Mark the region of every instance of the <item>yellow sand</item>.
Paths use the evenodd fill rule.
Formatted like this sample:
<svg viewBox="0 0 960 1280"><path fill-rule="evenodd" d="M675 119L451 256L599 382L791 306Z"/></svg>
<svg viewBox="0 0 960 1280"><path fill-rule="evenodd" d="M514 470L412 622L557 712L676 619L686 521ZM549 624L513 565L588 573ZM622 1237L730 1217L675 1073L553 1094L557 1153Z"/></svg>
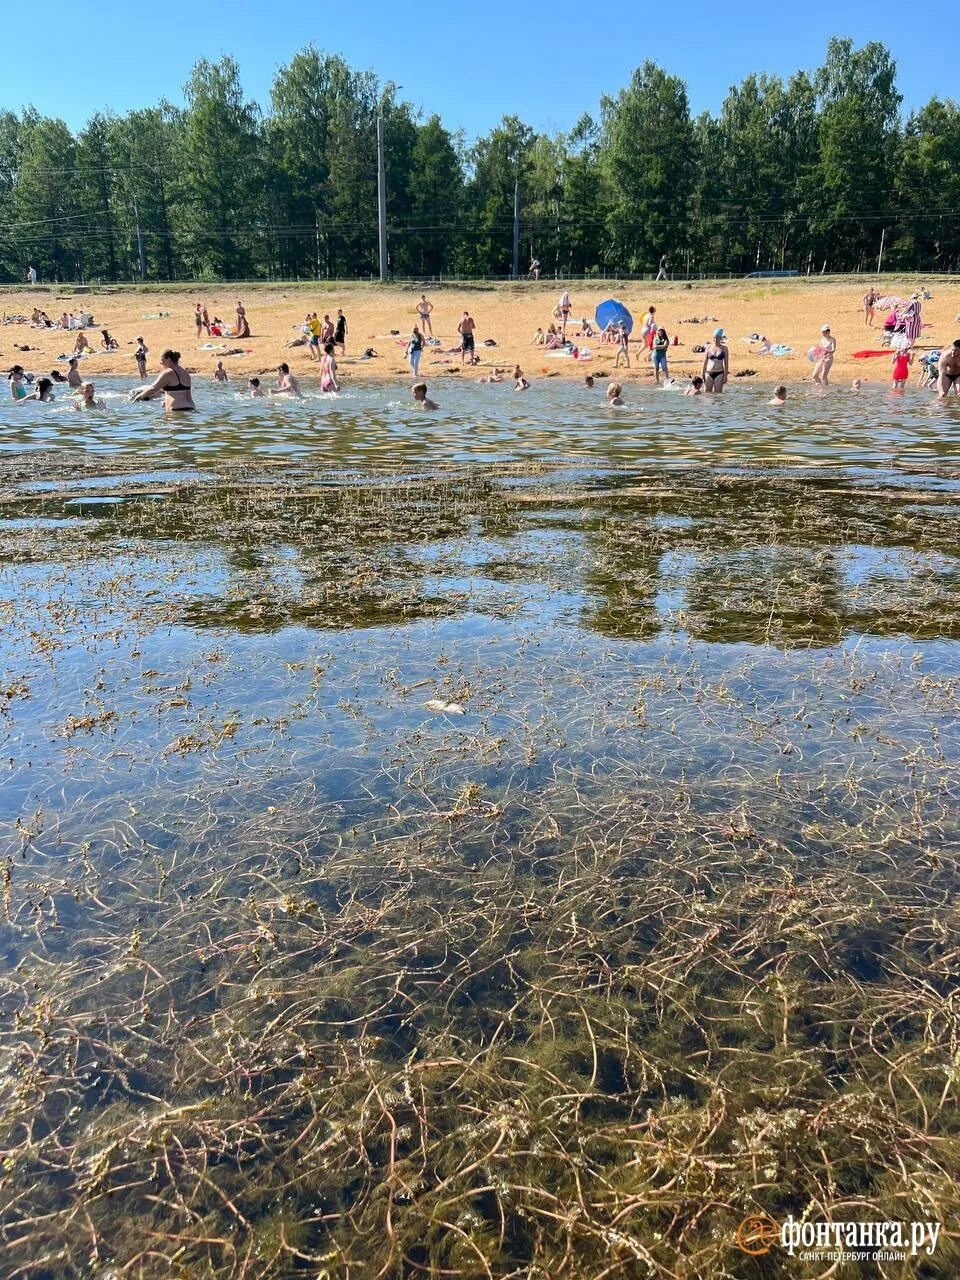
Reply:
<svg viewBox="0 0 960 1280"><path fill-rule="evenodd" d="M880 346L882 316L872 331L865 326L861 301L870 281L801 281L742 281L686 287L679 283L570 285L574 317L590 317L603 297L617 296L633 311L638 338L641 317L651 301L671 337L678 335L679 345L669 350L671 372L679 377L698 373L703 359L690 349L709 340L717 324L725 327L733 372L753 368L757 375L742 381L794 384L810 381L812 369L805 352L819 340L821 325L829 322L839 347L831 381L842 384L855 376L884 383L890 380L891 357L853 361L852 351ZM231 380L273 373L281 360L302 377L317 373L306 347L284 348L309 310L334 317L340 305L348 319L347 359L337 358L343 380L411 377L400 343L416 320L417 286L325 285L257 285L240 290L253 333L250 340L223 339L225 346L243 346L244 355L223 357ZM5 314L29 314L35 304L55 321L62 311L91 310L97 323L88 336L98 347L103 326L120 342L119 352L96 354L80 362L84 378L120 374L136 382L135 339L142 334L149 349L148 368L154 374L164 347L180 349L185 366L200 377L211 376L220 353L198 349L193 316L197 300L229 324L235 317L236 287L215 286L71 291L42 287L4 291L0 303ZM434 305L433 328L445 348L458 345L456 327L465 308L474 316L480 368L460 372L459 356L426 349L420 375L428 382L451 376L475 378L499 366L509 375L518 362L531 382L548 375L582 379L587 372L613 372L615 349L588 338L594 356L589 363L551 358L529 342L537 325L546 329L563 283L524 283L520 285L449 285L425 290ZM5 369L15 362L40 375L62 365L55 357L72 349L77 334L16 325L0 328L0 363ZM923 304L924 332L918 347L946 344L959 334L960 282L939 279L928 282L934 297ZM758 356L743 339L754 331L793 348L791 357ZM632 369L616 371L622 381L652 379L649 358L632 345ZM908 296L919 285L915 278L883 279L880 292ZM368 346L376 348L379 358L363 362L356 360ZM716 323L679 323L686 318L716 316ZM171 312L163 319L144 319L146 312ZM481 345L488 336L497 340L496 349ZM17 352L15 344L29 344L30 352Z"/></svg>

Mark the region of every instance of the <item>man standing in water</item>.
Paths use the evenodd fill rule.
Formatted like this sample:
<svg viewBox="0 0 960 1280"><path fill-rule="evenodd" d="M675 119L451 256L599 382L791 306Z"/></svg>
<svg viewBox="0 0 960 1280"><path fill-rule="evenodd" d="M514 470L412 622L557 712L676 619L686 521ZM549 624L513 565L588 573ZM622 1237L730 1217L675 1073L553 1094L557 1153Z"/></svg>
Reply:
<svg viewBox="0 0 960 1280"><path fill-rule="evenodd" d="M461 369L469 353L470 363L473 365L475 345L474 335L475 323L469 312L465 311L462 319L458 326L458 332L461 337Z"/></svg>
<svg viewBox="0 0 960 1280"><path fill-rule="evenodd" d="M302 399L302 395L297 378L290 371L288 363L283 363L278 366L278 382L276 387L270 390L272 395L291 395Z"/></svg>
<svg viewBox="0 0 960 1280"><path fill-rule="evenodd" d="M940 398L946 398L952 390L955 396L958 392L958 381L960 381L960 339L955 339L952 344L943 351L938 362L939 379L938 386L938 393Z"/></svg>

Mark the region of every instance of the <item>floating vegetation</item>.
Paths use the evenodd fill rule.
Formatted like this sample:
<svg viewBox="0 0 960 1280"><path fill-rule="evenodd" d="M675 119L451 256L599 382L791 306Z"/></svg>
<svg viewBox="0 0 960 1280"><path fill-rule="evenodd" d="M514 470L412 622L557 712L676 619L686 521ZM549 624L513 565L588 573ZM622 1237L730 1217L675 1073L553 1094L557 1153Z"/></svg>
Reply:
<svg viewBox="0 0 960 1280"><path fill-rule="evenodd" d="M866 486L836 470L588 469L498 464L405 475L332 476L305 463L223 462L215 474L153 475L148 461L71 455L4 460L0 479L0 1268L5 1280L493 1277L520 1280L804 1275L955 1276L960 1269L958 788L960 738L958 490L946 473L920 470ZM934 1257L917 1263L815 1264L739 1250L737 1225L757 1213L808 1220L923 1220L946 1224Z"/></svg>

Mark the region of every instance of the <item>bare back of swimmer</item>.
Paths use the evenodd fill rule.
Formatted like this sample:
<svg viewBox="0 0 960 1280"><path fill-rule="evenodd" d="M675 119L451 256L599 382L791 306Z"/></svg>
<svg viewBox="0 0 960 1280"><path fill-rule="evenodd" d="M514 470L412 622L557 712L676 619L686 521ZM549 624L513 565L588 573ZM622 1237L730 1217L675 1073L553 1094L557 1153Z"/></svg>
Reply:
<svg viewBox="0 0 960 1280"><path fill-rule="evenodd" d="M192 385L190 375L180 366L180 352L172 350L166 350L161 357L161 372L150 386L137 390L131 398L136 401L154 399L162 394L164 398L164 409L169 412L194 410L196 408L192 396Z"/></svg>

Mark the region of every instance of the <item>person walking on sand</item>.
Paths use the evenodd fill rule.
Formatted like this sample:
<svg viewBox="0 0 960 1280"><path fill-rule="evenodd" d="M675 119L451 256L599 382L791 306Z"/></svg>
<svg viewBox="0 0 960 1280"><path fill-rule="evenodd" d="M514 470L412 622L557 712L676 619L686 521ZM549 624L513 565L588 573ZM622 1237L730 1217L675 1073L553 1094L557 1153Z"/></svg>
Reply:
<svg viewBox="0 0 960 1280"><path fill-rule="evenodd" d="M619 367L622 357L626 367L630 369L629 336L625 323L621 321L618 327L618 347L615 362L615 368Z"/></svg>
<svg viewBox="0 0 960 1280"><path fill-rule="evenodd" d="M203 323L202 309L202 305L199 301L196 305L194 318L196 333L196 339L199 344L202 335Z"/></svg>
<svg viewBox="0 0 960 1280"><path fill-rule="evenodd" d="M408 340L406 350L407 357L411 367L412 375L415 379L419 377L419 366L423 350L423 336L419 328L415 325Z"/></svg>
<svg viewBox="0 0 960 1280"><path fill-rule="evenodd" d="M716 328L712 342L706 346L701 372L704 382L704 388L707 393L721 393L729 375L729 352L724 340L724 329Z"/></svg>
<svg viewBox="0 0 960 1280"><path fill-rule="evenodd" d="M863 297L863 307L865 319L865 325L869 327L873 327L875 315L875 307L878 296L875 289L872 286Z"/></svg>
<svg viewBox="0 0 960 1280"><path fill-rule="evenodd" d="M475 323L468 311L464 311L463 316L458 326L458 332L461 338L461 369L469 353L470 363L473 364L475 344L474 334L475 330Z"/></svg>
<svg viewBox="0 0 960 1280"><path fill-rule="evenodd" d="M417 312L419 317L421 330L424 335L433 336L432 327L431 316L433 309L433 304L426 299L425 295L422 294L417 307Z"/></svg>
<svg viewBox="0 0 960 1280"><path fill-rule="evenodd" d="M829 373L835 358L837 343L830 330L830 326L825 324L821 330L821 339L816 349L817 356L812 380L822 386L829 386Z"/></svg>
<svg viewBox="0 0 960 1280"><path fill-rule="evenodd" d="M347 322L343 310L338 308L336 323L332 340L335 347L339 346L341 350L341 354L345 357L345 340L347 329Z"/></svg>
<svg viewBox="0 0 960 1280"><path fill-rule="evenodd" d="M320 332L320 345L325 348L327 344L332 342L334 337L334 325L329 315L325 313Z"/></svg>
<svg viewBox="0 0 960 1280"><path fill-rule="evenodd" d="M165 412L193 411L196 407L192 397L190 374L180 365L181 353L168 348L161 356L161 372L150 386L136 390L130 398L135 401L146 401L163 394Z"/></svg>
<svg viewBox="0 0 960 1280"><path fill-rule="evenodd" d="M658 281L667 279L668 263L668 255L665 253L660 257L658 273L655 279Z"/></svg>
<svg viewBox="0 0 960 1280"><path fill-rule="evenodd" d="M952 390L954 395L958 395L958 381L960 381L960 338L953 340L952 345L944 349L938 361L938 398L946 398Z"/></svg>

